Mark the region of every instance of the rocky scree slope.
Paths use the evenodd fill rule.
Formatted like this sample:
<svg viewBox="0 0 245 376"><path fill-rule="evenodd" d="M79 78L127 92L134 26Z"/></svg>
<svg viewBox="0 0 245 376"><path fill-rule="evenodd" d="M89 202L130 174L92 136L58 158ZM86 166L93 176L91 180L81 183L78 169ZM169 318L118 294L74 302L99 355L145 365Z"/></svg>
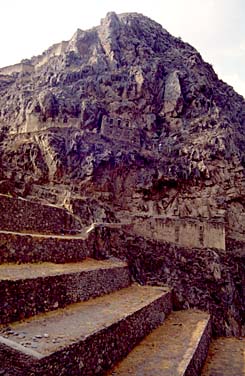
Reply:
<svg viewBox="0 0 245 376"><path fill-rule="evenodd" d="M51 47L41 55L23 61L16 66L0 69L0 193L65 207L71 213L85 226L95 222L119 222L123 219L136 221L136 216L151 217L157 216L178 219L221 223L225 225L227 251L236 252L239 260L244 260L245 207L244 181L245 154L245 99L219 79L211 66L203 61L198 51L180 39L172 36L156 22L136 13L122 14L108 13L99 26L86 31L78 29L70 41L62 42ZM239 263L239 271L224 297L226 305L239 304L235 316L240 316L243 292L241 279L243 262ZM234 314L230 313L231 318L227 326L231 328ZM220 256L215 254L215 261Z"/></svg>

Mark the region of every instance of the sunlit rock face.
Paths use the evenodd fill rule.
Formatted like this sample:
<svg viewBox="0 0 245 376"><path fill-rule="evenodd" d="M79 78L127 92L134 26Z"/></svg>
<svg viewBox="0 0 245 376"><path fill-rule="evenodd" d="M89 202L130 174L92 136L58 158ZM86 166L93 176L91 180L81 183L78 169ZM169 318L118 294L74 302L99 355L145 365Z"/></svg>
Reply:
<svg viewBox="0 0 245 376"><path fill-rule="evenodd" d="M220 220L226 223L228 234L240 239L244 233L244 197L245 101L232 88L220 81L210 65L204 62L198 52L191 46L172 36L157 23L139 14L121 14L109 13L96 28L86 31L78 29L70 41L54 45L41 55L11 67L0 69L0 88L1 192L36 197L62 205L62 197L69 197L72 211L73 200L80 196L81 205L93 199L101 209L87 221L103 220L116 210L127 217L136 213L182 218L190 217Z"/></svg>
<svg viewBox="0 0 245 376"><path fill-rule="evenodd" d="M22 196L29 200L63 207L85 226L95 222L131 222L136 235L159 241L165 241L187 247L226 249L239 249L240 254L244 254L245 214L244 174L245 160L245 100L229 86L218 78L211 65L203 61L199 53L192 46L171 35L157 23L142 15L134 13L121 14L109 13L98 26L86 31L78 29L70 40L54 45L42 54L10 67L0 69L0 193L15 196Z"/></svg>

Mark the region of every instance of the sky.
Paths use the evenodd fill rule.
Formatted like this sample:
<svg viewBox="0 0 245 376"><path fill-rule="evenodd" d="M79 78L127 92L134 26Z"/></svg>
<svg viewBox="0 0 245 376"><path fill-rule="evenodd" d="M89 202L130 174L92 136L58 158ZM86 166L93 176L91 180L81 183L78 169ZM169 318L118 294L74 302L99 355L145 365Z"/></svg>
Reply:
<svg viewBox="0 0 245 376"><path fill-rule="evenodd" d="M65 40L69 40L78 28L85 30L94 26L98 25L107 12L114 11L118 13L127 12L137 12L146 15L159 23L173 35L194 46L201 54L204 60L212 64L219 77L233 87L237 92L245 97L245 0L110 0L10 0L0 0L0 12L1 16L0 31L1 50L0 59L0 67L14 64L25 58L40 54L53 44Z"/></svg>

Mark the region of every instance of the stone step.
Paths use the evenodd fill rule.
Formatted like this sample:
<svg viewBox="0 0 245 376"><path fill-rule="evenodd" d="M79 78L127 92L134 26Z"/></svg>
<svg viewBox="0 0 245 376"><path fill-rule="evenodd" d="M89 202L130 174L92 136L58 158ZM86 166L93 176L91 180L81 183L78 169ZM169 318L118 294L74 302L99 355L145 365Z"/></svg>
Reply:
<svg viewBox="0 0 245 376"><path fill-rule="evenodd" d="M40 204L40 202L32 201L19 197L14 197L0 194L0 211L1 215L0 230L29 232L30 231L58 234L62 231L68 232L75 229L79 232L82 228L80 222L69 212L64 207L60 207L46 203L47 204Z"/></svg>
<svg viewBox="0 0 245 376"><path fill-rule="evenodd" d="M232 337L228 338L221 337L217 339L213 339L210 346L208 356L201 374L203 376L220 376L218 375L227 376L245 376L245 337L237 338Z"/></svg>
<svg viewBox="0 0 245 376"><path fill-rule="evenodd" d="M164 321L165 317L172 309L172 295L169 288L133 285L107 295L69 306L65 308L39 315L27 320L13 324L0 330L0 372L6 372L10 376L19 376L40 375L45 376L64 375L101 375L110 367L125 356L143 338Z"/></svg>
<svg viewBox="0 0 245 376"><path fill-rule="evenodd" d="M87 300L92 297L100 296L130 285L130 277L127 264L123 262L109 260L99 261L91 259L87 259L81 262L62 264L47 263L29 264L4 264L0 265L0 289L1 293L0 308L0 323L4 324L32 316L38 313L49 311L77 302Z"/></svg>
<svg viewBox="0 0 245 376"><path fill-rule="evenodd" d="M61 235L33 234L17 233L5 231L0 231L0 245L1 249L0 256L0 264L7 263L20 263L43 262L48 262L61 263L81 261L87 257L93 257L94 247L94 239L92 234L89 234L85 239L83 234L76 236Z"/></svg>
<svg viewBox="0 0 245 376"><path fill-rule="evenodd" d="M211 336L211 331L210 316L206 313L194 310L172 312L162 325L156 329L137 346L135 347L131 353L112 370L106 376L126 376L130 375L137 376L198 376L207 354Z"/></svg>

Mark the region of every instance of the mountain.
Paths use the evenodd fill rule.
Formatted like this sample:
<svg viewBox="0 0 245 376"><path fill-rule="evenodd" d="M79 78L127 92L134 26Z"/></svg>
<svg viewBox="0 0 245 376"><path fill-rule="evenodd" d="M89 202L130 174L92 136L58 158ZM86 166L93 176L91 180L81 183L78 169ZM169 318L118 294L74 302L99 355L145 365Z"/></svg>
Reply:
<svg viewBox="0 0 245 376"><path fill-rule="evenodd" d="M0 194L12 197L20 196L30 201L61 206L79 219L82 226L88 226L92 223L134 223L134 232L146 238L164 241L190 247L239 250L244 255L245 213L245 100L228 85L218 78L211 65L205 62L195 48L168 33L162 26L142 15L134 13L117 14L109 12L99 26L86 31L78 29L70 40L52 46L41 55L12 66L0 69Z"/></svg>

